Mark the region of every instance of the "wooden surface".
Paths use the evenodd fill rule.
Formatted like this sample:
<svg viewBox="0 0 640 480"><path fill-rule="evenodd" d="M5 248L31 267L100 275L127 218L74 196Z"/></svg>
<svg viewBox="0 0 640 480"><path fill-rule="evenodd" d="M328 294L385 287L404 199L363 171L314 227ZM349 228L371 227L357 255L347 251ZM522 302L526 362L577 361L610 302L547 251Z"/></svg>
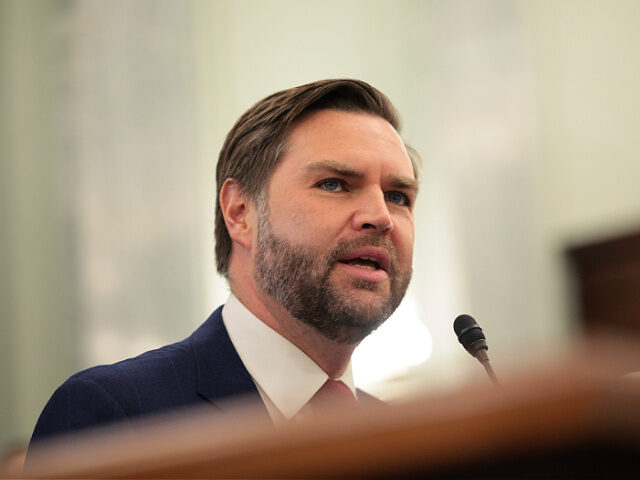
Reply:
<svg viewBox="0 0 640 480"><path fill-rule="evenodd" d="M277 429L259 419L249 406L238 406L233 414L218 417L202 410L152 423L145 422L132 429L112 429L98 433L78 435L43 448L33 464L29 475L52 477L84 477L335 478L373 477L394 478L432 475L436 478L485 478L473 476L477 469L494 478L545 478L547 459L553 459L552 470L563 465L583 477L594 469L589 463L613 462L605 478L616 478L614 467L625 473L640 455L640 382L622 374L640 369L635 346L629 351L615 343L606 353L584 348L589 357L577 354L563 361L550 363L502 380L502 387L496 389L488 382L438 397L417 399L402 405L364 410L356 415L336 411L322 419L300 423L292 422Z"/></svg>

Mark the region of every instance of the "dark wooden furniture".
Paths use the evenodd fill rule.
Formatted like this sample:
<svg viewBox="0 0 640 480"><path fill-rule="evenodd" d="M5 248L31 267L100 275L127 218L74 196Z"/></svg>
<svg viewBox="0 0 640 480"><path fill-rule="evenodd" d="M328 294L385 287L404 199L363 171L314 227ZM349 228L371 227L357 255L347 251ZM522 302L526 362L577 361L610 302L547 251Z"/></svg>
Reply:
<svg viewBox="0 0 640 480"><path fill-rule="evenodd" d="M640 232L572 248L567 252L575 275L579 308L579 314L582 324L587 332L616 329L622 334L632 335L640 338Z"/></svg>

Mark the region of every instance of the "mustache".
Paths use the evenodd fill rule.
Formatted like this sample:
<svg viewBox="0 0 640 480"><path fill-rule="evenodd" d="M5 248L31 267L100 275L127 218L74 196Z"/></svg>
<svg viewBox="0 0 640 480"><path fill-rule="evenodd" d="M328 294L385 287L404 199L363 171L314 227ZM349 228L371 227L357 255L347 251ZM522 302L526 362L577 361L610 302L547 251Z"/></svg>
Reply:
<svg viewBox="0 0 640 480"><path fill-rule="evenodd" d="M355 249L368 246L372 246L384 248L388 252L390 263L390 273L396 273L398 269L398 256L396 248L390 240L386 237L378 235L371 235L369 236L359 237L348 240L341 241L331 253L326 258L328 268L334 265L341 258L346 254Z"/></svg>

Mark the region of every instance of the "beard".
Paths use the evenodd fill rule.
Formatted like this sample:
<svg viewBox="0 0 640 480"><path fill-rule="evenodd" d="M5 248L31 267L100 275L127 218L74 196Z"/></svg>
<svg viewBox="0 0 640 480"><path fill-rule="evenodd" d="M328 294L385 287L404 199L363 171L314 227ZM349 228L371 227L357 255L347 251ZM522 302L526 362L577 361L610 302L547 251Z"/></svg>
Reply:
<svg viewBox="0 0 640 480"><path fill-rule="evenodd" d="M340 242L333 251L327 253L318 248L293 244L275 234L270 228L267 211L259 215L257 256L254 271L254 278L258 287L281 304L292 317L314 328L327 338L342 344L357 344L378 327L395 311L405 294L412 275L411 269L400 271L396 249L388 238L380 235L367 236ZM354 288L373 292L381 291L379 301L360 301L349 296L348 291L338 288L331 279L331 274L339 259L353 249L369 245L386 248L390 256L389 281L389 293L385 295L386 284L354 279L350 282Z"/></svg>

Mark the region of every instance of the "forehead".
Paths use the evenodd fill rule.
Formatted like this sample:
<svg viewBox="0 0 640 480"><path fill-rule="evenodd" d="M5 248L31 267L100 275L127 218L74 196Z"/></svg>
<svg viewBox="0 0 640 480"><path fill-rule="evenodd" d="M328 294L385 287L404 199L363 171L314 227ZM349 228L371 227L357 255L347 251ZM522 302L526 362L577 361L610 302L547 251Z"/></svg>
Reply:
<svg viewBox="0 0 640 480"><path fill-rule="evenodd" d="M413 167L402 140L393 127L383 118L366 113L331 110L322 110L310 114L295 123L287 138L285 151L279 166L287 169L303 167L305 163L321 160L329 160L356 165L360 168L366 169L378 167L399 175L414 177Z"/></svg>

